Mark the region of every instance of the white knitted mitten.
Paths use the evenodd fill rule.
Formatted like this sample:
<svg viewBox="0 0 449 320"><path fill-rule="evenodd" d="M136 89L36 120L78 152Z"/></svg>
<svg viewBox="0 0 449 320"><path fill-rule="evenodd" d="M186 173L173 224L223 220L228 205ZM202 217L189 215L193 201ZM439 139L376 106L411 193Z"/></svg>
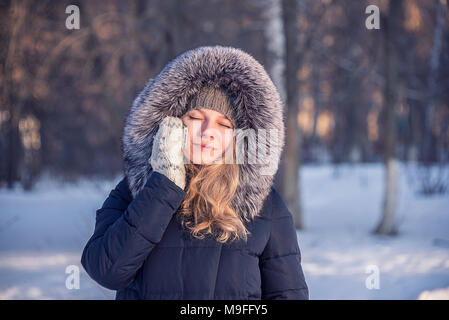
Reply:
<svg viewBox="0 0 449 320"><path fill-rule="evenodd" d="M183 149L186 143L187 129L180 118L168 116L163 119L159 125L159 129L154 137L153 146L150 162L153 170L165 175L183 190L185 188L186 180L186 174L183 157Z"/></svg>

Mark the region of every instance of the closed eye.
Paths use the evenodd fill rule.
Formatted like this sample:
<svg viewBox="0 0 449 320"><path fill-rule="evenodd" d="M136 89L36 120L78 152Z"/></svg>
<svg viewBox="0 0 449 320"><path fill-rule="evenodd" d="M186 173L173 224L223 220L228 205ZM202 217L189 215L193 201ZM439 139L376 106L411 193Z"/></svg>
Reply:
<svg viewBox="0 0 449 320"><path fill-rule="evenodd" d="M193 120L202 120L202 119L194 117L190 115L189 114L189 118Z"/></svg>
<svg viewBox="0 0 449 320"><path fill-rule="evenodd" d="M233 127L220 123L221 126L231 129Z"/></svg>

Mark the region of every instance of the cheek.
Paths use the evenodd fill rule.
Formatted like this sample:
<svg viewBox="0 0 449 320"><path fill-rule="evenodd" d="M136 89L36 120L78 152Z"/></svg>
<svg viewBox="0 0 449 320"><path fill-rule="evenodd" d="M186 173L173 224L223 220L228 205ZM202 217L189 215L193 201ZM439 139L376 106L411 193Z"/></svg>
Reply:
<svg viewBox="0 0 449 320"><path fill-rule="evenodd" d="M192 141L194 137L200 137L201 135L201 123L191 121L189 122L188 122L186 126L188 129L189 140Z"/></svg>
<svg viewBox="0 0 449 320"><path fill-rule="evenodd" d="M222 152L223 152L232 145L233 139L233 135L232 131L228 132L223 132L222 135L221 146L222 144Z"/></svg>
<svg viewBox="0 0 449 320"><path fill-rule="evenodd" d="M187 125L188 132L187 133L187 139L185 147L190 149L191 152L193 152L193 144L196 143L201 142L201 140L199 140L201 128L200 127L196 125L192 125L192 123L189 123L191 124Z"/></svg>
<svg viewBox="0 0 449 320"><path fill-rule="evenodd" d="M190 127L188 127L188 132L186 144L186 147L191 148L193 143L193 135Z"/></svg>
<svg viewBox="0 0 449 320"><path fill-rule="evenodd" d="M183 121L184 124L187 128L188 133L187 137L187 141L191 141L192 137L192 123L189 121Z"/></svg>

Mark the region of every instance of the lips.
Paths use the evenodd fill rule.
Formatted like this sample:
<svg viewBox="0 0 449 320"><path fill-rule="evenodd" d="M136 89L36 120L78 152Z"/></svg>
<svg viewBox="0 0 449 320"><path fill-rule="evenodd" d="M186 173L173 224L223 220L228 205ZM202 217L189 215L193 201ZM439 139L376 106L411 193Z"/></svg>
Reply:
<svg viewBox="0 0 449 320"><path fill-rule="evenodd" d="M204 151L212 151L216 149L206 146L201 146L201 150Z"/></svg>
<svg viewBox="0 0 449 320"><path fill-rule="evenodd" d="M216 149L211 145L195 144L196 145L194 146L201 147L201 150L204 151L211 151Z"/></svg>

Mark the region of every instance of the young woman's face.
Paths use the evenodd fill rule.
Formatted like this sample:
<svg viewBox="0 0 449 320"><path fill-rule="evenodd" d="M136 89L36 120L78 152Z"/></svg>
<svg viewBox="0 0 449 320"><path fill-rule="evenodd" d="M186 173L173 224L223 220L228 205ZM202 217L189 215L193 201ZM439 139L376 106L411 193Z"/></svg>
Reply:
<svg viewBox="0 0 449 320"><path fill-rule="evenodd" d="M190 110L182 118L184 124L188 129L188 135L186 147L184 153L186 157L191 163L204 165L208 164L217 163L221 161L227 149L233 141L233 126L231 122L226 116L219 112L211 109L203 108Z"/></svg>

